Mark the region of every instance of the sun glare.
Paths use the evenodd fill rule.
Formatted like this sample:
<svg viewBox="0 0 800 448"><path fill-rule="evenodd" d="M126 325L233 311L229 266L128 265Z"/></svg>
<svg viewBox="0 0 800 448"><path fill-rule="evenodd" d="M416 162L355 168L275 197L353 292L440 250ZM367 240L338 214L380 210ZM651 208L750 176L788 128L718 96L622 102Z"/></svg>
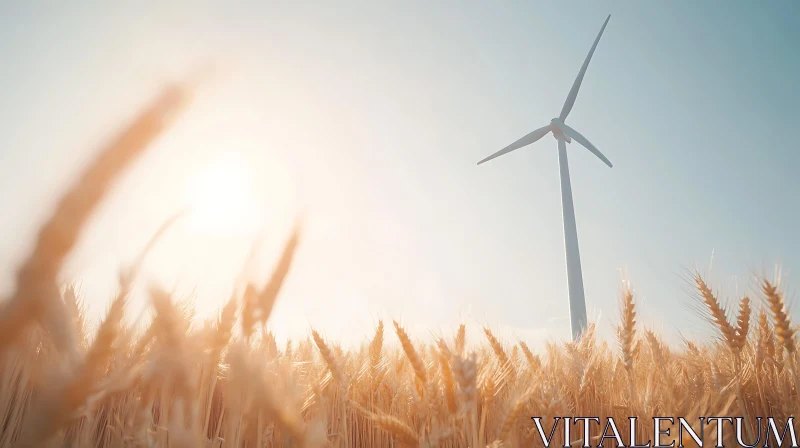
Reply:
<svg viewBox="0 0 800 448"><path fill-rule="evenodd" d="M253 193L253 186L248 168L241 159L231 156L227 156L213 162L197 175L191 186L190 213L192 226L203 233L222 234L240 234L253 232L260 227L259 207Z"/></svg>

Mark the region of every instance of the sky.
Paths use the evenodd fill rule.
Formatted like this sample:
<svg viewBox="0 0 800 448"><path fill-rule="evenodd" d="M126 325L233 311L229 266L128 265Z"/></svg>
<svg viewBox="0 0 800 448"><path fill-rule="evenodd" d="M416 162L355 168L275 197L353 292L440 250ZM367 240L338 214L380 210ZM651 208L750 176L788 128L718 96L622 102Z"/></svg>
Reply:
<svg viewBox="0 0 800 448"><path fill-rule="evenodd" d="M4 224L0 233L0 275L5 293L13 289L14 273L58 197L99 147L165 84L211 62L219 73L198 95L190 110L121 178L83 234L61 277L79 285L90 318L99 319L115 291L119 269L132 261L163 222L190 204L212 203L206 213L177 220L146 260L133 309L146 309L145 289L155 283L195 299L198 315L211 316L228 297L255 241L264 236L250 279L265 280L297 216L304 216L304 238L270 324L280 338L305 337L311 327L344 344L368 339L378 319L399 319L418 337L449 333L462 321L476 331L486 324L509 339L520 338L535 346L570 337L556 143L552 136L479 167L475 163L557 116L581 64L607 14L613 15L590 65L568 123L584 134L615 164L611 170L575 142L568 149L588 311L604 338L613 335L622 277L630 280L639 301L640 321L671 339L714 335L691 307L686 270L700 268L727 299L755 293L753 276L781 266L789 298L793 297L792 273L800 267L800 241L797 237L800 156L792 134L800 119L797 73L800 68L800 2L691 1L643 2L633 0L597 2L402 1L133 3L3 2L0 7L0 201Z"/></svg>

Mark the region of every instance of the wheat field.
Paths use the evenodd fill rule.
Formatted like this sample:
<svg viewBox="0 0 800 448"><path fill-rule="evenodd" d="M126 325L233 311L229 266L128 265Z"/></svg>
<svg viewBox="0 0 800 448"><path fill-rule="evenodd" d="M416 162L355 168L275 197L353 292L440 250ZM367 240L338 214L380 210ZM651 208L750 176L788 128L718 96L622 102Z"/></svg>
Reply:
<svg viewBox="0 0 800 448"><path fill-rule="evenodd" d="M714 340L669 346L655 332L637 325L635 298L630 288L623 284L615 345L596 339L592 325L577 343L548 344L544 353L534 354L523 341L501 341L486 327L482 340L467 340L463 324L447 338L413 341L399 322L379 322L369 343L347 352L313 330L307 339L278 345L266 325L303 234L299 224L287 242L266 285L248 284L227 300L215 321L196 322L187 303L178 303L160 287L149 288L154 318L142 332L125 323L126 305L142 256L119 274L119 292L98 328L89 335L78 295L59 281L60 270L93 212L115 180L188 105L195 87L189 83L169 86L104 149L64 195L39 233L34 248L17 271L15 289L0 307L0 447L290 447L425 447L542 446L530 417L540 415L548 428L557 416L613 416L626 434L628 416L640 416L644 442L653 431L650 416L744 416L749 423L757 416L770 416L783 423L798 410L795 328L789 319L779 281L760 278L760 297L743 297L731 306L724 305L701 274L690 273L700 309L719 333ZM750 423L745 429L749 441L762 430ZM572 443L559 432L555 433L554 447ZM703 438L708 446L715 442L715 431L707 430ZM736 435L728 430L726 445Z"/></svg>

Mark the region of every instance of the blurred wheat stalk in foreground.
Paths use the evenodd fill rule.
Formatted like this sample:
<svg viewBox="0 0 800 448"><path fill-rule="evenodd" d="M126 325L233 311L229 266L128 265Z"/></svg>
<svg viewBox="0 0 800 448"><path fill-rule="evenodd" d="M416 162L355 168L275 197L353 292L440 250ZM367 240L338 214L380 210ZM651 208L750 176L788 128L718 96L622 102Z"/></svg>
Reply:
<svg viewBox="0 0 800 448"><path fill-rule="evenodd" d="M392 322L398 348L384 347L385 325L380 322L370 343L348 352L316 333L280 349L266 325L301 237L300 226L294 229L266 286L251 284L230 298L214 322L194 323L190 307L176 304L165 290L153 286L150 291L155 317L144 332L135 332L124 323L126 302L144 253L119 277L119 291L93 337L87 337L79 298L71 287L62 292L56 276L90 216L116 177L149 145L188 102L193 87L178 85L169 87L110 144L64 196L40 232L34 249L18 272L16 290L0 308L0 447L24 446L203 447L321 446L354 447L422 446L429 447L538 446L540 442L530 416L542 416L548 429L556 416L612 416L626 435L628 416L640 416L642 443L653 433L651 416L744 416L751 422L757 416L773 416L781 423L798 412L795 335L778 282L760 279L762 306L754 309L752 299L743 296L735 309L727 309L699 273L691 277L704 313L719 331L718 340L701 344L687 341L681 349L667 346L652 330L637 328L634 295L627 286L622 293L617 348L595 340L593 326L578 343L549 344L543 357L533 353L523 341L507 345L485 327L485 341L467 341L464 324L451 337L422 343L411 340L400 323ZM715 443L716 430L706 429L707 444ZM563 434L558 430L553 446L564 446ZM746 427L750 442L760 428Z"/></svg>

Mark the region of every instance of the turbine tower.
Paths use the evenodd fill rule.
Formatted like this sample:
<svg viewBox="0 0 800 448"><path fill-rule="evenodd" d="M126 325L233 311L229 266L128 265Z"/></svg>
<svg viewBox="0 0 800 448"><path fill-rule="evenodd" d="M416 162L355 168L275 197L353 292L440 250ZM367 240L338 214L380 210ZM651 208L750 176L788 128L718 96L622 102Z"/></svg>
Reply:
<svg viewBox="0 0 800 448"><path fill-rule="evenodd" d="M525 146L532 144L551 132L557 141L560 173L563 218L571 328L573 340L577 341L587 327L587 316L575 217L566 148L566 144L574 140L579 143L594 154L611 168L612 164L592 143L576 130L566 124L565 121L573 107L588 65L611 16L609 15L605 21L592 46L577 76L560 113L557 118L553 118L549 124L533 131L515 142L480 161L478 165Z"/></svg>

